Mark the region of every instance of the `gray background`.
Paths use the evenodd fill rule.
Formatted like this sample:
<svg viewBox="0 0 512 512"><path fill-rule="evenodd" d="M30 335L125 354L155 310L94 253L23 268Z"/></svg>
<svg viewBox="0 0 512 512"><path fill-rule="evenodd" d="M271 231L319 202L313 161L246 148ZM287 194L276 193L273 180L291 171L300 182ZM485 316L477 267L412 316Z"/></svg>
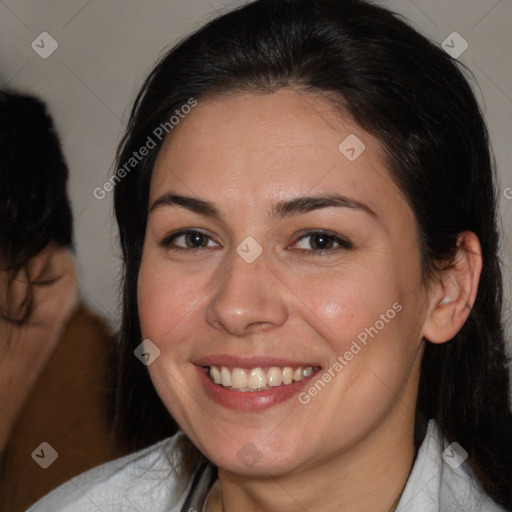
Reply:
<svg viewBox="0 0 512 512"><path fill-rule="evenodd" d="M47 101L60 133L71 173L69 189L73 205L81 292L83 299L115 325L119 314L118 303L119 254L112 212L112 192L102 200L94 199L93 190L103 184L112 171L115 148L123 132L135 94L157 58L178 40L223 10L244 3L240 1L212 0L153 0L144 2L131 0L2 0L0 4L0 88L8 86L37 94ZM503 226L503 254L508 299L507 314L508 328L511 333L512 231L512 188L512 179L510 137L512 130L512 41L510 26L512 19L512 0L384 0L380 3L404 15L419 31L440 44L453 32L457 32L468 42L468 48L458 59L471 69L477 80L476 91L487 119L500 175L501 215ZM42 32L48 32L58 43L58 49L46 59L41 58L31 45Z"/></svg>

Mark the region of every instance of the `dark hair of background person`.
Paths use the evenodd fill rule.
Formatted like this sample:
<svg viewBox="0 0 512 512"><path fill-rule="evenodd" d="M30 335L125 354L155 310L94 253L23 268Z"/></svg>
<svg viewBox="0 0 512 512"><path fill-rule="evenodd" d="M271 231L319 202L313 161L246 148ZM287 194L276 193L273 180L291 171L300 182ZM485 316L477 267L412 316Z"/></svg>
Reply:
<svg viewBox="0 0 512 512"><path fill-rule="evenodd" d="M417 450L424 436L427 420L433 417L448 442L457 441L469 452L468 462L487 493L500 505L512 509L512 418L508 398L508 372L502 316L502 275L498 256L497 199L493 161L486 126L470 86L457 62L390 11L359 0L258 0L214 20L178 44L161 59L144 84L133 107L126 134L117 152L117 166L122 167L161 123L168 121L175 111L192 97L198 101L236 91L268 94L282 87L326 96L341 113L346 113L368 132L375 136L386 150L390 174L415 213L421 249L424 283L452 264L457 247L457 235L466 229L477 234L482 248L483 268L476 300L466 324L453 339L441 345L427 342L422 362L415 425L415 441ZM152 386L147 370L133 355L133 350L142 340L137 309L137 281L146 226L151 175L160 145L119 181L115 189L115 208L124 260L123 318L118 344L117 370L115 374L117 427L129 436L131 449L141 448L175 432L177 427ZM182 462L189 469L198 453L189 441Z"/></svg>
<svg viewBox="0 0 512 512"><path fill-rule="evenodd" d="M0 91L0 270L6 271L8 284L6 306L0 309L0 318L19 324L26 322L31 313L33 305L33 286L28 287L27 295L20 307L13 311L9 299L10 285L20 271L25 273L28 279L28 262L52 241L63 247L72 247L72 214L66 191L68 170L54 125L44 103L35 97L8 91ZM43 284L36 281L31 284Z"/></svg>

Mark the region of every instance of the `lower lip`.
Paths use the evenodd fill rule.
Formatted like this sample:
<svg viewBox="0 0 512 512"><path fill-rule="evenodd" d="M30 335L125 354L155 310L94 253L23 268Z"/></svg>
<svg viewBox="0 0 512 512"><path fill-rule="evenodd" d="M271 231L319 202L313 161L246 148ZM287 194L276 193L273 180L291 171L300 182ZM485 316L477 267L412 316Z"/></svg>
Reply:
<svg viewBox="0 0 512 512"><path fill-rule="evenodd" d="M207 394L215 401L221 405L233 409L245 411L254 411L266 409L283 402L298 394L308 381L317 374L319 370L315 372L310 376L291 384L273 387L267 390L241 392L243 391L234 391L220 385L214 383L206 373L205 368L201 366L196 366L202 384Z"/></svg>

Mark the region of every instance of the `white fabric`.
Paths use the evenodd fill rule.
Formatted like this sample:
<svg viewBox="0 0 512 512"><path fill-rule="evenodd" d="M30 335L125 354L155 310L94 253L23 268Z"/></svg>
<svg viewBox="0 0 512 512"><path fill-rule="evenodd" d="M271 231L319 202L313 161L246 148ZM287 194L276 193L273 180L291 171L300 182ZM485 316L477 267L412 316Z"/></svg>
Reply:
<svg viewBox="0 0 512 512"><path fill-rule="evenodd" d="M452 468L442 457L442 453L448 448L448 454L453 455L447 442L441 436L434 421L429 422L427 433L418 453L416 460L401 498L395 512L505 512L503 508L499 507L492 499L485 494L466 463L462 463L459 467Z"/></svg>
<svg viewBox="0 0 512 512"><path fill-rule="evenodd" d="M159 512L172 512L179 511L184 500L191 482L185 483L178 478L174 469L176 460L174 454L176 436L160 442L146 449L102 465L72 479L55 490L29 508L30 512L138 512L146 511Z"/></svg>
<svg viewBox="0 0 512 512"><path fill-rule="evenodd" d="M31 507L27 512L183 512L182 507L191 489L192 480L184 482L178 478L174 468L176 462L174 450L176 436L139 452L91 470L71 480L48 495ZM443 460L442 453L448 444L440 437L436 424L431 421L398 506L395 512L504 512L481 489L465 463L454 469Z"/></svg>

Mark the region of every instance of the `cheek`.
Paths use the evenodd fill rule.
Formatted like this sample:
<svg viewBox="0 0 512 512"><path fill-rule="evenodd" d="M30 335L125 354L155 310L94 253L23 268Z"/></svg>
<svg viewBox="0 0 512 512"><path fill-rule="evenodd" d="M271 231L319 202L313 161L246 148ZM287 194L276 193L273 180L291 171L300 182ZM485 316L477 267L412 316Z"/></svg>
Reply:
<svg viewBox="0 0 512 512"><path fill-rule="evenodd" d="M329 384L332 392L324 397L337 405L342 399L345 409L353 412L353 424L368 422L366 415L368 410L383 412L400 392L410 373L417 355L418 340L420 340L416 310L417 303L409 297L405 300L403 287L398 275L384 270L367 268L365 273L349 272L345 275L330 276L316 281L308 290L311 298L308 322L320 336L330 355L326 371L331 370L332 379Z"/></svg>
<svg viewBox="0 0 512 512"><path fill-rule="evenodd" d="M171 332L177 333L193 314L195 309L200 302L201 296L200 284L195 280L187 277L185 287L183 283L183 278L169 266L150 259L143 259L138 278L138 308L141 328L143 336L161 344L170 339L176 339L175 335L171 336Z"/></svg>
<svg viewBox="0 0 512 512"><path fill-rule="evenodd" d="M317 309L319 317L323 318L328 321L336 320L340 316L342 312L342 308L340 303L334 300L331 296L324 302L319 304L316 309Z"/></svg>
<svg viewBox="0 0 512 512"><path fill-rule="evenodd" d="M381 315L390 310L389 316L396 316L392 306L400 297L399 291L386 272L378 269L367 268L360 271L332 272L327 275L315 279L313 283L303 283L304 297L308 297L304 311L310 310L309 317L312 324L324 339L328 340L333 350L338 354L343 353L359 335L362 339L367 329L378 323L377 327L382 327Z"/></svg>

